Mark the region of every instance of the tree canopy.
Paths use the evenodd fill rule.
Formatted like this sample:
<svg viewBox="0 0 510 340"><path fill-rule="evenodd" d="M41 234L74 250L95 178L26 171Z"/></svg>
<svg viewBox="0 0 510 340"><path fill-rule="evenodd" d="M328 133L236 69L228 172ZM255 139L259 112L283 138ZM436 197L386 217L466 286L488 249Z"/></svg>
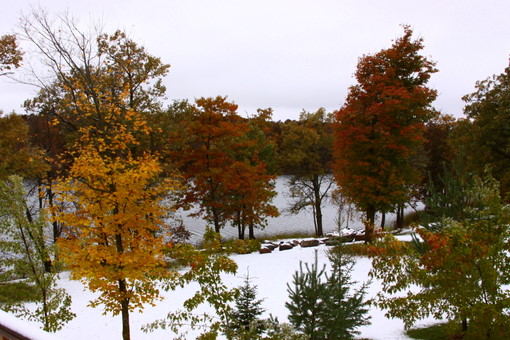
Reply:
<svg viewBox="0 0 510 340"><path fill-rule="evenodd" d="M239 238L244 238L244 227L256 225L263 226L267 217L278 215L277 209L269 203L275 195L271 182L274 177L267 174L266 165L262 155L266 142L255 126L251 126L237 114L237 105L227 101L224 96L214 98L199 98L190 110L178 111L179 129L175 129L169 138L173 148L169 152L171 161L180 169L188 185L182 197L181 206L185 207L197 203L201 204L197 215L203 215L207 221L212 224L217 232L229 221L239 228Z"/></svg>
<svg viewBox="0 0 510 340"><path fill-rule="evenodd" d="M0 76L7 75L11 73L13 68L18 68L21 64L23 54L18 46L17 40L15 35L5 35L0 37Z"/></svg>
<svg viewBox="0 0 510 340"><path fill-rule="evenodd" d="M476 159L471 159L474 167L479 173L483 172L485 166L489 165L493 174L501 183L501 189L503 193L507 193L510 189L510 174L509 170L510 162L510 65L500 74L476 83L476 91L463 97L466 104L464 112L471 122L469 130L466 131L471 140L470 145L471 148L478 151Z"/></svg>
<svg viewBox="0 0 510 340"><path fill-rule="evenodd" d="M409 200L411 185L419 180L417 170L412 166L411 158L423 141L424 124L436 113L429 107L436 96L436 91L426 86L431 74L437 71L434 63L418 53L423 49L423 38L412 40L412 29L408 26L404 26L404 35L396 40L390 48L384 49L373 55L366 55L360 58L355 75L358 84L350 87L345 104L336 114L334 155L335 163L334 172L341 194L347 197L361 210L365 212L367 220L366 234L369 241L376 211L389 212L396 205L405 203Z"/></svg>

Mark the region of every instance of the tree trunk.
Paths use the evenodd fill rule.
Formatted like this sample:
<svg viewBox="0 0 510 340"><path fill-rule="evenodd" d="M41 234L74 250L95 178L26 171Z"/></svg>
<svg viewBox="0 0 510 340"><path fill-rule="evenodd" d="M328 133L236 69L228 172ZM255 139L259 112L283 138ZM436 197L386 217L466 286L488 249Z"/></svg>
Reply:
<svg viewBox="0 0 510 340"><path fill-rule="evenodd" d="M251 222L249 225L249 239L253 240L255 239L254 232L254 226Z"/></svg>
<svg viewBox="0 0 510 340"><path fill-rule="evenodd" d="M130 324L129 315L129 299L127 296L128 291L126 283L125 278L118 279L119 291L122 297L121 304L122 329L123 340L130 340L130 327L129 322ZM122 236L118 233L115 237L116 245L116 249L118 254L123 254L123 243Z"/></svg>
<svg viewBox="0 0 510 340"><path fill-rule="evenodd" d="M53 229L53 239L55 244L60 237L62 232L62 227L59 223L59 222L54 220L52 223ZM52 190L52 183L51 180L48 186L47 193L47 194L49 205L51 209L49 210L53 213L51 214L54 215L54 208L53 210L54 204L54 199L55 195Z"/></svg>
<svg viewBox="0 0 510 340"><path fill-rule="evenodd" d="M235 224L237 225L238 229L238 239L240 240L244 240L245 238L245 231L246 227L242 221L241 212L238 211L236 214L237 215L236 217Z"/></svg>
<svg viewBox="0 0 510 340"><path fill-rule="evenodd" d="M238 222L238 236L239 240L244 240L245 238L245 226L242 225L242 223Z"/></svg>
<svg viewBox="0 0 510 340"><path fill-rule="evenodd" d="M122 298L121 305L122 329L122 332L123 340L130 340L130 331L129 308L129 298ZM119 290L121 294L126 295L127 293L127 289L124 278L118 281L119 283Z"/></svg>
<svg viewBox="0 0 510 340"><path fill-rule="evenodd" d="M315 207L316 229L316 236L323 236L323 226L321 205L322 205L320 190L319 177L319 175L313 175L313 179L314 201Z"/></svg>
<svg viewBox="0 0 510 340"><path fill-rule="evenodd" d="M41 287L42 296L42 300L44 316L44 328L43 328L46 332L50 332L50 323L48 307L48 294L47 296L48 291L44 288Z"/></svg>
<svg viewBox="0 0 510 340"><path fill-rule="evenodd" d="M404 206L401 204L400 203L397 207L396 226L397 229L401 229L403 228L404 218Z"/></svg>
<svg viewBox="0 0 510 340"><path fill-rule="evenodd" d="M241 225L239 223L237 224L238 230L238 238L239 240L243 240L244 238L244 233L243 233Z"/></svg>
<svg viewBox="0 0 510 340"><path fill-rule="evenodd" d="M30 228L28 228L27 231L30 238L33 242L35 246L40 259L41 259L46 273L51 273L53 268L52 263L51 259L48 254L44 240L37 237L32 233ZM25 212L29 225L33 225L34 221L31 213L28 207L25 207ZM28 247L27 250L28 253Z"/></svg>
<svg viewBox="0 0 510 340"><path fill-rule="evenodd" d="M216 233L220 233L221 226L220 223L219 214L216 208L212 208L213 221L215 230Z"/></svg>
<svg viewBox="0 0 510 340"><path fill-rule="evenodd" d="M380 226L381 230L384 230L385 224L385 220L386 214L387 213L383 212L381 218L381 224Z"/></svg>
<svg viewBox="0 0 510 340"><path fill-rule="evenodd" d="M374 206L373 205L369 205L366 210L365 232L365 243L371 243L373 240L373 235L375 219L376 210Z"/></svg>

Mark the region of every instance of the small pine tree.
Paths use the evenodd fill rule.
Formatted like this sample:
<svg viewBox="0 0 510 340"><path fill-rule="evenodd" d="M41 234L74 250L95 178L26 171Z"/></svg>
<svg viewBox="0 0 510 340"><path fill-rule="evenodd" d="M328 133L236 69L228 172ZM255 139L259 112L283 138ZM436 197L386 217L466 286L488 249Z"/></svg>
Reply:
<svg viewBox="0 0 510 340"><path fill-rule="evenodd" d="M353 268L354 263L353 259L342 253L341 248L329 254L332 266L331 273L327 275L325 264L320 270L318 265L317 252L315 256L315 262L310 266L305 263L305 272L301 262L299 271L296 271L293 277L293 288L288 284L288 289L290 301L285 304L289 311L289 320L294 327L312 339L351 339L353 334L357 334L356 328L369 323L369 319L366 315L368 302L364 300L368 283L364 283L354 294L350 294L350 289L356 282L351 281L350 274Z"/></svg>
<svg viewBox="0 0 510 340"><path fill-rule="evenodd" d="M257 286L251 284L251 280L249 274L245 278L244 283L245 284L239 287L239 295L236 299L235 304L235 309L232 311L229 324L225 333L229 339L252 339L261 334L264 330L263 321L258 318L265 310L260 306L263 300L257 300Z"/></svg>
<svg viewBox="0 0 510 340"><path fill-rule="evenodd" d="M332 268L331 273L327 278L327 282L329 293L324 299L325 317L321 320L321 324L328 333L328 339L347 339L352 338L352 335L360 333L355 329L361 326L369 324L370 317L366 315L368 311L368 302L364 300L369 282L363 283L352 295L350 291L352 286L356 284L351 278L351 273L355 263L352 257L343 253L340 245L339 247L334 249L328 256L331 262Z"/></svg>
<svg viewBox="0 0 510 340"><path fill-rule="evenodd" d="M289 321L294 327L310 337L310 339L324 339L325 335L321 329L320 324L320 320L324 311L324 297L328 296L327 285L322 280L325 274L325 264L320 270L318 267L317 252L315 255L315 262L310 266L305 262L305 270L303 270L303 264L301 261L299 271L294 272L293 279L293 287L287 284L290 301L285 304L289 312Z"/></svg>

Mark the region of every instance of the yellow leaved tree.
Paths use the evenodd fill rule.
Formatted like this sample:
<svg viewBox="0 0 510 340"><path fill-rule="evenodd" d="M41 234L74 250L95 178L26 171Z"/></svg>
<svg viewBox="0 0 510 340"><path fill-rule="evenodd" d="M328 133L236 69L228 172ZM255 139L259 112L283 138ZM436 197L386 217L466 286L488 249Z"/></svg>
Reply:
<svg viewBox="0 0 510 340"><path fill-rule="evenodd" d="M155 302L161 297L158 286L169 290L193 281L199 283L201 288L184 307L189 310L201 303L213 304L220 314L227 315L228 303L235 295L221 281L220 272L235 273L236 263L220 254L207 254L187 244L176 244L175 239L165 238L164 231L170 229L163 223L174 191L181 189L169 165L159 161L152 137L160 131L159 125L151 129L146 122L161 110L165 89L162 79L170 68L158 58L151 55L122 32L92 36L79 31L75 22L64 15L54 20L44 11L36 11L23 18L21 24L22 36L35 47L53 77L48 78L35 75L35 82L42 88L37 96L26 103L27 108L41 115L65 134L64 150L57 160L66 177L48 181L47 188L53 221L62 228L57 237L58 257L71 272L72 278L81 280L92 291L100 293L91 306L104 306L104 313L122 314L122 334L124 340L130 339L129 315L131 311ZM186 273L180 274L173 270L167 270L166 260L190 268ZM221 323L214 322L211 332L218 332ZM177 315L177 320L183 320L183 316Z"/></svg>
<svg viewBox="0 0 510 340"><path fill-rule="evenodd" d="M162 168L156 156L147 154L136 156L129 149L137 143L132 132L145 130L144 120L136 112L128 112L122 122L111 123L108 135L98 135L96 129L83 127L79 142L81 149L75 152L69 174L57 187L58 199L64 202L73 202L73 208L63 211L58 209L54 212L56 220L65 225L66 229L58 242L60 258L71 272L72 277L85 283L91 291L100 293L99 297L91 302L91 306L104 305L104 313L122 314L123 338L130 339L129 312L136 309L141 309L145 303L153 303L161 297L154 281L168 276L164 260L165 241L164 228L164 219L168 211L164 203L169 193L176 189L178 181L170 179L161 179ZM115 110L110 110L111 114L115 116Z"/></svg>

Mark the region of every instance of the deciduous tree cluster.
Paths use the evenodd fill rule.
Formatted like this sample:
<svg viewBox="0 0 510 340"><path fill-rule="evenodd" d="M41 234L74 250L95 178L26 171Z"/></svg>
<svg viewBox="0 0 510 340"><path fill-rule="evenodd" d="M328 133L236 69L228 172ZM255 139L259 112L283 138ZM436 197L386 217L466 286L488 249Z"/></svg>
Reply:
<svg viewBox="0 0 510 340"><path fill-rule="evenodd" d="M14 77L24 58L19 41L33 46L45 76L30 69L32 82L41 90L24 104L28 115L0 115L0 178L1 220L0 251L4 253L2 279L10 280L21 272L38 287L41 306L33 316L43 322L45 329L53 331L61 327L54 314L64 322L72 316L68 309L70 302L53 284L57 268L62 265L100 295L91 305L102 305L108 313L122 314L124 340L130 338L129 312L159 299L157 280L168 279L167 288L197 280L203 290L187 304L190 308L206 301L215 306L226 319L236 293L221 284L220 272L235 272L235 264L219 254L221 230L228 225L237 229L239 239L251 238L280 212L272 203L275 193L274 182L277 175L289 175L288 187L293 203L286 211L312 210L315 235L322 236L326 227L322 219L322 208L327 199L352 204L364 214L366 242L372 242L376 215L397 211L397 228L402 226L404 206L417 199L425 203L426 216L436 223L419 232L423 241L407 257L392 256L402 245L390 241L378 249L379 255L374 260L375 275L384 283L379 303L408 324L425 315L440 316L440 312L470 325L470 331L491 338L506 330L506 297L500 286L507 283L508 215L502 200L510 188L509 155L510 69L476 84L476 92L464 96L466 119L455 119L432 108L437 92L427 84L437 70L433 61L422 55L424 39L413 39L412 27L403 25L403 35L388 48L360 58L355 72L356 84L350 87L344 106L332 114L320 108L315 112L302 112L298 121L273 122L271 108L259 109L252 116L241 117L236 104L223 96L176 101L164 108L165 87L162 82L171 67L136 43L124 31L84 33L71 18L62 15L55 20L45 11L35 11L21 19L19 34L0 36L0 76ZM200 252L168 232L173 229L167 224L170 210L192 208L214 228L215 235L206 244L211 249ZM353 327L363 324L364 303L346 296L348 279L337 270L346 264L340 258L326 284L318 280L322 273L316 266L295 275L296 296L312 285L337 297L336 301L359 302ZM321 325L305 324L299 319L306 308L296 302L292 314L295 327L317 329L324 334L338 325L321 315ZM405 289L414 282L425 289L404 299L384 296ZM190 271L182 276L167 267L177 264L190 265ZM496 181L476 182L487 171ZM215 322L208 334L217 334L223 325ZM191 314L180 314L171 320L182 320ZM444 290L451 278L456 282ZM337 307L327 307L324 314Z"/></svg>

